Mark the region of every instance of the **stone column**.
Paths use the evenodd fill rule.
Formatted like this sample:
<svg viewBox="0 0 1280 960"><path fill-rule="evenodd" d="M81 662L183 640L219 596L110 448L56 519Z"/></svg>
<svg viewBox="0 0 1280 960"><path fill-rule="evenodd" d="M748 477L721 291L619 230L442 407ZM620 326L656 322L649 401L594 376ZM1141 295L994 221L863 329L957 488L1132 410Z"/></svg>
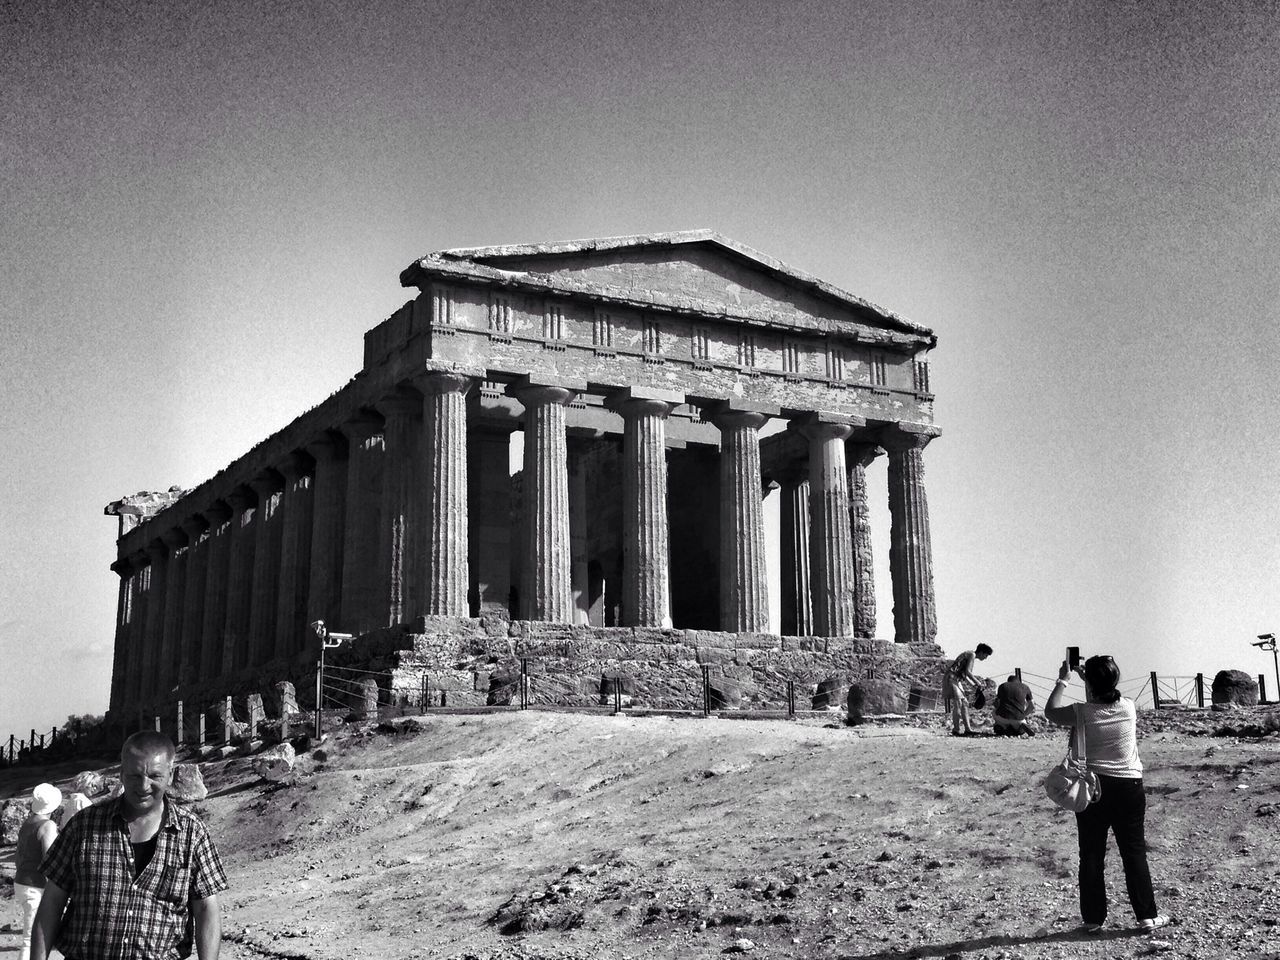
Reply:
<svg viewBox="0 0 1280 960"><path fill-rule="evenodd" d="M468 471L469 565L478 616L508 619L511 615L512 560L511 515L512 485L509 472L510 432L490 429L470 429L467 440Z"/></svg>
<svg viewBox="0 0 1280 960"><path fill-rule="evenodd" d="M665 443L665 421L673 409L684 401L683 395L662 389L633 387L622 391L609 401L624 419L623 461L623 546L622 625L670 628L669 541L667 498L667 469Z"/></svg>
<svg viewBox="0 0 1280 960"><path fill-rule="evenodd" d="M307 623L320 619L334 629L340 629L343 563L343 535L346 500L347 467L345 441L338 435L324 434L305 447L315 461L312 530L307 616Z"/></svg>
<svg viewBox="0 0 1280 960"><path fill-rule="evenodd" d="M143 695L143 671L146 655L146 630L148 613L151 572L147 552L139 550L130 555L129 560L132 569L130 606L128 679L126 689L128 702L141 703Z"/></svg>
<svg viewBox="0 0 1280 960"><path fill-rule="evenodd" d="M127 701L128 683L130 634L129 623L132 586L132 568L127 558L118 558L110 567L119 577L117 621L113 651L113 662L109 704L112 711L123 710Z"/></svg>
<svg viewBox="0 0 1280 960"><path fill-rule="evenodd" d="M384 474L382 508L381 554L378 564L379 577L386 583L387 606L377 626L396 626L413 616L417 605L414 597L415 523L416 519L413 500L414 465L420 433L416 421L424 400L414 391L401 387L374 405L385 419L384 436Z"/></svg>
<svg viewBox="0 0 1280 960"><path fill-rule="evenodd" d="M527 379L509 390L525 408L523 479L523 541L521 548L520 619L572 623L574 619L568 486L568 460L565 408L587 384L563 386Z"/></svg>
<svg viewBox="0 0 1280 960"><path fill-rule="evenodd" d="M249 629L248 659L247 666L256 667L271 661L275 653L275 631L279 600L281 529L278 514L283 483L275 473L267 471L248 482L258 498L253 520L255 542Z"/></svg>
<svg viewBox="0 0 1280 960"><path fill-rule="evenodd" d="M274 658L290 659L302 650L305 640L312 523L313 495L311 480L312 461L306 454L294 452L276 466L285 483L280 502L280 556Z"/></svg>
<svg viewBox="0 0 1280 960"><path fill-rule="evenodd" d="M256 550L256 531L253 525L256 499L251 490L239 486L225 498L231 510L226 610L219 668L221 675L230 676L247 666L249 658L249 639L253 592L254 557Z"/></svg>
<svg viewBox="0 0 1280 960"><path fill-rule="evenodd" d="M181 631L178 638L177 657L177 667L178 685L186 686L199 681L199 656L203 627L203 615L207 568L207 524L203 517L196 515L182 522L182 527L188 538L188 549Z"/></svg>
<svg viewBox="0 0 1280 960"><path fill-rule="evenodd" d="M418 376L414 384L423 394L423 440L426 450L425 488L417 498L425 514L425 569L422 579L423 612L428 615L467 616L469 612L468 593L470 583L468 537L466 395L475 382L475 378L463 373L448 371L431 371Z"/></svg>
<svg viewBox="0 0 1280 960"><path fill-rule="evenodd" d="M571 591L574 623L586 625L590 623L589 545L586 470L582 454L569 447L569 488Z"/></svg>
<svg viewBox="0 0 1280 960"><path fill-rule="evenodd" d="M141 699L146 702L154 702L160 698L163 690L160 684L159 673L160 656L163 643L169 555L163 540L157 539L150 542L147 546L151 576L151 585L147 611L145 651L140 666Z"/></svg>
<svg viewBox="0 0 1280 960"><path fill-rule="evenodd" d="M157 687L166 696L180 683L179 658L184 621L185 583L189 552L187 536L179 526L163 532L162 539L170 552L165 595L163 639L159 655Z"/></svg>
<svg viewBox="0 0 1280 960"><path fill-rule="evenodd" d="M730 402L713 409L713 421L721 432L720 467L720 628L727 632L768 632L769 617L759 440L759 430L778 409L756 407Z"/></svg>
<svg viewBox="0 0 1280 960"><path fill-rule="evenodd" d="M358 635L383 624L376 614L381 581L377 571L380 543L384 440L382 418L369 415L359 416L340 427L348 439L349 447L346 508L344 521L341 617L340 625L328 625Z"/></svg>
<svg viewBox="0 0 1280 960"><path fill-rule="evenodd" d="M204 513L210 525L206 545L206 568L204 614L201 634L200 679L212 679L221 675L227 611L230 546L232 535L232 511L220 501Z"/></svg>
<svg viewBox="0 0 1280 960"><path fill-rule="evenodd" d="M937 630L928 508L924 485L923 449L940 431L933 427L900 424L884 431L881 442L888 451L889 508L891 517L890 564L894 601L895 641L901 643L934 642Z"/></svg>
<svg viewBox="0 0 1280 960"><path fill-rule="evenodd" d="M806 466L784 475L780 481L780 529L781 591L780 628L783 635L808 636L813 634L810 567L810 527L809 484Z"/></svg>
<svg viewBox="0 0 1280 960"><path fill-rule="evenodd" d="M856 424L848 418L831 418L816 413L803 422L801 429L809 442L810 542L811 594L814 635L829 637L852 636L854 631L854 575L844 442Z"/></svg>
<svg viewBox="0 0 1280 960"><path fill-rule="evenodd" d="M875 443L850 441L847 446L848 477L854 568L855 638L874 639L876 632L876 605L870 517L866 481L866 469L882 451Z"/></svg>

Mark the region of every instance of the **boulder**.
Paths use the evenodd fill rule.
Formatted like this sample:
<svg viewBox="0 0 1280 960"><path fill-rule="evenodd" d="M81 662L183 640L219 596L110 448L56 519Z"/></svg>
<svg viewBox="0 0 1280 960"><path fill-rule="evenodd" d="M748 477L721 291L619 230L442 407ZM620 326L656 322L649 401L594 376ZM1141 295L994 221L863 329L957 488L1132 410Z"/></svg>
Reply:
<svg viewBox="0 0 1280 960"><path fill-rule="evenodd" d="M820 681L812 698L812 709L821 710L833 707L839 707L842 696L841 692L847 680L838 676L833 676Z"/></svg>
<svg viewBox="0 0 1280 960"><path fill-rule="evenodd" d="M278 782L286 778L293 770L296 760L296 755L293 745L287 742L283 742L265 751L253 759L253 771L261 778L271 782Z"/></svg>
<svg viewBox="0 0 1280 960"><path fill-rule="evenodd" d="M208 792L203 780L199 765L192 763L180 763L175 765L173 773L173 779L167 794L178 803L190 803L204 800L207 796Z"/></svg>
<svg viewBox="0 0 1280 960"><path fill-rule="evenodd" d="M709 706L711 710L737 709L740 704L742 695L741 688L737 683L724 677L713 677L708 680L708 688Z"/></svg>
<svg viewBox="0 0 1280 960"><path fill-rule="evenodd" d="M89 798L93 798L107 791L108 786L103 775L95 771L87 770L77 774L72 783L72 792L82 794Z"/></svg>
<svg viewBox="0 0 1280 960"><path fill-rule="evenodd" d="M866 717L874 715L891 714L904 714L907 709L907 700L904 691L895 681L887 679L865 679L856 681L851 685L846 699L849 723L856 724L863 722Z"/></svg>
<svg viewBox="0 0 1280 960"><path fill-rule="evenodd" d="M1246 673L1238 670L1222 670L1215 675L1211 690L1212 704L1233 704L1241 706L1256 706L1259 701L1259 690L1257 680Z"/></svg>
<svg viewBox="0 0 1280 960"><path fill-rule="evenodd" d="M0 804L0 845L7 845L16 844L18 831L30 812L30 795L11 798Z"/></svg>

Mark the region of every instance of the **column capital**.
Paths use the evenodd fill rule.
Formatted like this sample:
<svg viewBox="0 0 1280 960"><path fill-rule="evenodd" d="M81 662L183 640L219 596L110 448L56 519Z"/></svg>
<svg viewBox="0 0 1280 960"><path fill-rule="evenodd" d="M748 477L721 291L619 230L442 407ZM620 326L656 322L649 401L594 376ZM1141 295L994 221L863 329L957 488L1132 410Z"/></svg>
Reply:
<svg viewBox="0 0 1280 960"><path fill-rule="evenodd" d="M132 573L134 568L130 557L121 557L110 564L110 569L123 579L127 579Z"/></svg>
<svg viewBox="0 0 1280 960"><path fill-rule="evenodd" d="M941 429L933 425L905 422L899 422L885 426L880 432L879 443L889 451L901 450L922 449L932 440L941 435Z"/></svg>
<svg viewBox="0 0 1280 960"><path fill-rule="evenodd" d="M847 465L851 467L855 465L867 467L878 457L885 453L875 440L864 440L854 436L847 441L846 448Z"/></svg>
<svg viewBox="0 0 1280 960"><path fill-rule="evenodd" d="M181 521L181 525L182 529L187 535L189 542L193 543L208 529L208 524L201 515L194 515Z"/></svg>
<svg viewBox="0 0 1280 960"><path fill-rule="evenodd" d="M797 430L807 439L823 441L832 440L844 440L850 437L856 428L865 426L865 418L849 415L841 415L813 412L794 419L790 421L789 428Z"/></svg>
<svg viewBox="0 0 1280 960"><path fill-rule="evenodd" d="M720 429L739 427L750 427L758 429L771 419L779 416L781 412L779 406L738 399L731 399L710 404L703 407L703 418L711 420Z"/></svg>
<svg viewBox="0 0 1280 960"><path fill-rule="evenodd" d="M260 503L263 497L280 491L283 487L282 477L275 471L269 469L261 472L250 479L245 483L258 495Z"/></svg>
<svg viewBox="0 0 1280 960"><path fill-rule="evenodd" d="M234 488L224 499L234 512L239 513L256 504L256 498L251 489L241 485Z"/></svg>
<svg viewBox="0 0 1280 960"><path fill-rule="evenodd" d="M540 374L530 374L507 386L505 393L519 401L525 407L549 403L564 405L571 402L587 390L586 380L563 379L544 376Z"/></svg>
<svg viewBox="0 0 1280 960"><path fill-rule="evenodd" d="M179 526L168 529L160 534L160 539L172 550L185 545L189 542L188 537L182 528Z"/></svg>
<svg viewBox="0 0 1280 960"><path fill-rule="evenodd" d="M291 483L299 477L309 473L313 467L312 459L305 453L295 450L288 454L275 464L275 469L284 479L287 483Z"/></svg>
<svg viewBox="0 0 1280 960"><path fill-rule="evenodd" d="M304 444L303 448L318 462L336 459L345 449L346 445L344 436L339 432L326 430Z"/></svg>
<svg viewBox="0 0 1280 960"><path fill-rule="evenodd" d="M360 441L382 433L384 429L384 418L370 410L361 409L348 420L337 427L349 440Z"/></svg>
<svg viewBox="0 0 1280 960"><path fill-rule="evenodd" d="M399 385L388 394L374 402L373 407L388 421L397 418L409 417L421 411L422 397L418 391L412 389L406 385Z"/></svg>
<svg viewBox="0 0 1280 960"><path fill-rule="evenodd" d="M211 527L219 525L225 522L231 518L233 512L226 502L220 500L215 502L202 512Z"/></svg>
<svg viewBox="0 0 1280 960"><path fill-rule="evenodd" d="M606 408L623 415L653 414L665 418L678 406L685 402L686 398L683 393L662 388L643 386L630 386L612 392L605 399Z"/></svg>
<svg viewBox="0 0 1280 960"><path fill-rule="evenodd" d="M435 362L427 362L410 379L414 387L425 395L444 393L467 393L480 380L484 378L485 370L481 367L464 364Z"/></svg>

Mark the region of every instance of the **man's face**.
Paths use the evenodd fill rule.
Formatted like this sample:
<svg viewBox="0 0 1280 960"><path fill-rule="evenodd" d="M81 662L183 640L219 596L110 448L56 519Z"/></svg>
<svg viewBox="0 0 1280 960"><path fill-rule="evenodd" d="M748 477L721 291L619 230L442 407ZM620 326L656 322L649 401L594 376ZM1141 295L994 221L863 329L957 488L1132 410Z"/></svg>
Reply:
<svg viewBox="0 0 1280 960"><path fill-rule="evenodd" d="M162 754L141 755L133 752L127 752L122 759L121 772L124 800L136 812L144 815L158 809L163 801L163 797L172 780L172 762Z"/></svg>

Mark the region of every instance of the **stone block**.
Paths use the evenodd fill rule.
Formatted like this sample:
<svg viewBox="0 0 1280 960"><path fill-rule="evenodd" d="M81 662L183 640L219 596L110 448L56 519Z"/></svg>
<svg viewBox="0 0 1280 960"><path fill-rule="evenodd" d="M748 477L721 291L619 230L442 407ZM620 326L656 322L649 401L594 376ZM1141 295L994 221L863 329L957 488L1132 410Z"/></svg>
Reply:
<svg viewBox="0 0 1280 960"><path fill-rule="evenodd" d="M1259 690L1257 680L1241 670L1222 670L1216 674L1212 683L1211 694L1213 704L1233 704L1243 706L1256 706L1259 701Z"/></svg>
<svg viewBox="0 0 1280 960"><path fill-rule="evenodd" d="M849 722L853 724L862 723L867 716L886 714L901 714L906 712L907 702L905 693L899 684L890 679L866 679L853 682L847 695L847 705Z"/></svg>
<svg viewBox="0 0 1280 960"><path fill-rule="evenodd" d="M255 774L261 778L270 782L279 782L291 773L296 763L296 752L291 742L282 742L255 757L252 764Z"/></svg>
<svg viewBox="0 0 1280 960"><path fill-rule="evenodd" d="M299 712L296 693L293 683L286 681L279 681L274 686L276 698L277 716L281 717L292 716Z"/></svg>
<svg viewBox="0 0 1280 960"><path fill-rule="evenodd" d="M812 697L812 709L819 710L834 707L838 708L846 699L844 691L849 681L847 677L839 675L824 678L817 685Z"/></svg>

